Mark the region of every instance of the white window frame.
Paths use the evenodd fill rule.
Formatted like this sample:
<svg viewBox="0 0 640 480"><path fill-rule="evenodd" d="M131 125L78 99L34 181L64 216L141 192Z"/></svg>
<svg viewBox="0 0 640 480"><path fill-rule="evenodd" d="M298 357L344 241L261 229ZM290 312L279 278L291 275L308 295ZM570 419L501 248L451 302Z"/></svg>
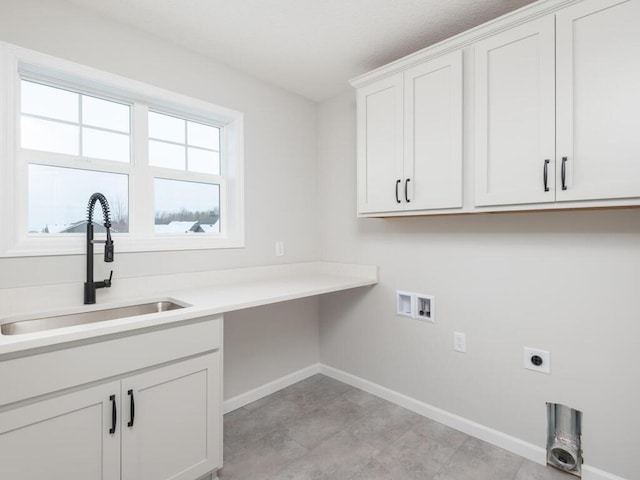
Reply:
<svg viewBox="0 0 640 480"><path fill-rule="evenodd" d="M244 165L243 114L239 112L127 78L5 43L0 42L0 226L0 257L77 254L85 252L85 234L29 234L27 230L28 202L27 160L21 156L20 139L20 83L23 77L27 80L40 80L55 86L67 86L76 91L109 98L132 105L131 141L132 149L131 163L108 162L108 169L103 160L82 158L82 169L125 173L129 175L129 233L117 234L114 238L116 252L210 249L244 247ZM148 161L148 126L146 113L148 109L221 127L220 147L221 175L200 174L151 166ZM153 182L155 177L177 180L199 181L220 184L220 233L203 233L187 235L154 233L154 211ZM31 162L40 155L47 156L46 164L78 168L78 157L31 151L26 154Z"/></svg>

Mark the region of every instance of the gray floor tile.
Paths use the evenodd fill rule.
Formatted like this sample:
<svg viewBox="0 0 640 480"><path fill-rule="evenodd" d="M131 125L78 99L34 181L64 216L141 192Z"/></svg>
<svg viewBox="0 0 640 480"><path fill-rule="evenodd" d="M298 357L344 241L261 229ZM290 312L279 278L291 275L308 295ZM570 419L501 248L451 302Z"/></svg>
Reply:
<svg viewBox="0 0 640 480"><path fill-rule="evenodd" d="M416 423L412 425L411 429L429 439L445 445L455 450L471 437L464 433L424 417L421 417Z"/></svg>
<svg viewBox="0 0 640 480"><path fill-rule="evenodd" d="M537 464L531 461L525 460L522 466L516 475L515 480L568 480L577 479L577 477L568 473L559 470L552 467Z"/></svg>
<svg viewBox="0 0 640 480"><path fill-rule="evenodd" d="M393 477L391 473L384 468L375 458L365 465L352 476L344 480L398 480L397 477Z"/></svg>
<svg viewBox="0 0 640 480"><path fill-rule="evenodd" d="M245 417L250 413L242 407L224 415L223 422L223 455L226 459L230 454L241 446L241 440L240 438L242 434L241 430L244 429Z"/></svg>
<svg viewBox="0 0 640 480"><path fill-rule="evenodd" d="M302 445L310 449L315 447L347 426L363 418L367 411L362 407L350 401L343 395L331 401L327 405L313 411L284 423L288 435Z"/></svg>
<svg viewBox="0 0 640 480"><path fill-rule="evenodd" d="M302 410L298 404L282 399L277 401L269 402L260 407L252 410L240 409L225 415L224 424L224 455L229 455L241 448L279 429L283 429L283 424L303 414Z"/></svg>
<svg viewBox="0 0 640 480"><path fill-rule="evenodd" d="M403 435L422 417L408 410L391 403L386 403L379 407L368 411L365 417L361 420L347 427L346 430L351 434L360 440L367 443L376 449L381 451L386 449L389 445L397 440Z"/></svg>
<svg viewBox="0 0 640 480"><path fill-rule="evenodd" d="M377 462L390 472L394 479L413 480L420 480L431 479L454 454L459 445L450 445L423 436L411 430L376 457Z"/></svg>
<svg viewBox="0 0 640 480"><path fill-rule="evenodd" d="M343 395L349 400L354 403L367 410L369 410L380 407L382 405L390 403L385 400L368 393L356 388L354 388Z"/></svg>
<svg viewBox="0 0 640 480"><path fill-rule="evenodd" d="M284 432L276 431L238 450L229 458L225 458L222 479L227 480L245 480L266 478L272 472L277 472L293 461L305 455L307 450L289 437Z"/></svg>
<svg viewBox="0 0 640 480"><path fill-rule="evenodd" d="M304 410L309 412L325 406L333 400L355 388L325 376L320 375L316 375L284 390L280 398L297 404Z"/></svg>
<svg viewBox="0 0 640 480"><path fill-rule="evenodd" d="M434 480L514 480L517 473L523 463L523 458L475 438L470 438L463 443L435 477Z"/></svg>
<svg viewBox="0 0 640 480"><path fill-rule="evenodd" d="M293 462L282 471L269 477L269 480L339 480L348 479L354 475L370 462L377 451L367 444L350 435L346 431L342 431L321 444L303 457Z"/></svg>

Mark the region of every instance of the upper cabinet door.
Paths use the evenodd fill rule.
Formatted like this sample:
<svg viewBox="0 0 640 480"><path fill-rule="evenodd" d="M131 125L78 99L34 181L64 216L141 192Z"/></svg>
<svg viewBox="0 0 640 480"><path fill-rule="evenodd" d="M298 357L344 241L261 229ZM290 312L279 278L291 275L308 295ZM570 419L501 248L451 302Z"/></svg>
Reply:
<svg viewBox="0 0 640 480"><path fill-rule="evenodd" d="M419 210L443 208L460 208L462 204L462 51L456 51L419 65L407 70L404 75L405 91L405 119L404 176L402 190L405 210Z"/></svg>
<svg viewBox="0 0 640 480"><path fill-rule="evenodd" d="M359 89L357 94L358 164L358 213L385 212L404 209L399 199L402 193L403 131L403 74L399 73Z"/></svg>
<svg viewBox="0 0 640 480"><path fill-rule="evenodd" d="M558 129L557 174L559 178L557 200L572 200L640 197L640 134L638 128L640 109L640 0L587 0L557 12L557 101ZM565 180L562 186L563 168Z"/></svg>
<svg viewBox="0 0 640 480"><path fill-rule="evenodd" d="M475 206L554 202L555 119L554 50L554 16L548 16L513 28L475 43L475 73L474 194Z"/></svg>

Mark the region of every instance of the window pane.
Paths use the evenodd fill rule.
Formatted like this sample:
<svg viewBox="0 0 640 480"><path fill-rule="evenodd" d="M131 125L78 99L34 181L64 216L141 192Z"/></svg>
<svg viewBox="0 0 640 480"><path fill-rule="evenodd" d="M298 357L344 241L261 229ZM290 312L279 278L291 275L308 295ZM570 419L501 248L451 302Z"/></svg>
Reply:
<svg viewBox="0 0 640 480"><path fill-rule="evenodd" d="M149 136L152 138L184 144L185 142L185 121L174 117L149 111Z"/></svg>
<svg viewBox="0 0 640 480"><path fill-rule="evenodd" d="M151 165L161 167L182 170L186 169L185 147L158 141L150 140L149 143L149 161Z"/></svg>
<svg viewBox="0 0 640 480"><path fill-rule="evenodd" d="M78 122L79 104L79 94L60 89L22 80L21 85L21 112L36 115L72 122Z"/></svg>
<svg viewBox="0 0 640 480"><path fill-rule="evenodd" d="M195 148L188 148L188 171L219 175L220 174L219 163L219 153L217 152Z"/></svg>
<svg viewBox="0 0 640 480"><path fill-rule="evenodd" d="M193 122L187 122L188 145L215 150L219 150L219 144L220 128L209 126Z"/></svg>
<svg viewBox="0 0 640 480"><path fill-rule="evenodd" d="M21 123L21 145L23 148L64 154L79 155L79 127L74 125L65 124L54 121L43 120L27 116L22 116Z"/></svg>
<svg viewBox="0 0 640 480"><path fill-rule="evenodd" d="M162 179L156 178L154 182L155 190L155 232L171 234L198 233L220 233L219 213L220 197L220 185Z"/></svg>
<svg viewBox="0 0 640 480"><path fill-rule="evenodd" d="M128 176L126 175L30 164L29 169L29 209L28 228L30 233L76 233L86 231L87 203L92 193L100 192L105 195L111 208L111 220L114 232L128 232ZM103 229L97 225L103 225L102 211L99 207L93 211L97 232Z"/></svg>
<svg viewBox="0 0 640 480"><path fill-rule="evenodd" d="M114 130L126 133L130 133L130 106L110 101L88 96L82 96L82 124L89 125L102 128Z"/></svg>
<svg viewBox="0 0 640 480"><path fill-rule="evenodd" d="M130 152L129 135L107 132L90 128L83 128L82 131L83 136L82 155L87 157L126 162L130 162Z"/></svg>

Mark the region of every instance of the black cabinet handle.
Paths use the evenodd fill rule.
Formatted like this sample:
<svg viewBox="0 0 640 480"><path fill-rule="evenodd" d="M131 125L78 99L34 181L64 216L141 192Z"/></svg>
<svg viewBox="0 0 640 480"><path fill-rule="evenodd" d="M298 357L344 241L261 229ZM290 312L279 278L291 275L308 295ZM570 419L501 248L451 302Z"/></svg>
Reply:
<svg viewBox="0 0 640 480"><path fill-rule="evenodd" d="M561 176L562 190L567 190L566 181L566 163L568 159L567 157L562 157L561 172Z"/></svg>
<svg viewBox="0 0 640 480"><path fill-rule="evenodd" d="M128 390L128 394L130 398L130 420L127 425L129 427L133 427L134 423L135 415L135 403L133 391L132 389Z"/></svg>
<svg viewBox="0 0 640 480"><path fill-rule="evenodd" d="M405 199L407 203L410 203L410 199L408 197L408 183L412 180L410 179L406 179L405 182L405 190L404 188Z"/></svg>
<svg viewBox="0 0 640 480"><path fill-rule="evenodd" d="M112 403L112 425L109 431L110 434L115 434L116 428L117 414L116 399L115 395L111 395L109 398Z"/></svg>
<svg viewBox="0 0 640 480"><path fill-rule="evenodd" d="M545 159L544 164L543 177L544 191L547 192L550 190L548 186L548 166L550 162L550 160L549 159Z"/></svg>
<svg viewBox="0 0 640 480"><path fill-rule="evenodd" d="M397 203L401 203L401 201L399 197L398 190L399 184L401 183L401 179L399 179L396 181L395 190L395 194Z"/></svg>

